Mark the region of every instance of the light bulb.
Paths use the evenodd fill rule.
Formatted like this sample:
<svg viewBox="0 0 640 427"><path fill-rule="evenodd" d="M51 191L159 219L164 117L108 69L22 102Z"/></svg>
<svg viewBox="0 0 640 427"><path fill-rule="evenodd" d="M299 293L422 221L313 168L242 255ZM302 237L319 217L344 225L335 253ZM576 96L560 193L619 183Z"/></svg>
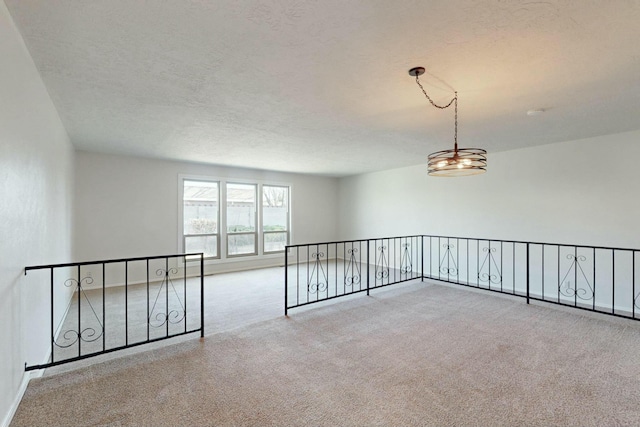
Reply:
<svg viewBox="0 0 640 427"><path fill-rule="evenodd" d="M465 166L461 163L458 163L457 166L458 169L461 169Z"/></svg>
<svg viewBox="0 0 640 427"><path fill-rule="evenodd" d="M464 159L463 162L466 165L471 165L471 160L469 159Z"/></svg>
<svg viewBox="0 0 640 427"><path fill-rule="evenodd" d="M442 168L446 166L447 164L447 162L443 160L443 161L438 162L437 166L440 168Z"/></svg>

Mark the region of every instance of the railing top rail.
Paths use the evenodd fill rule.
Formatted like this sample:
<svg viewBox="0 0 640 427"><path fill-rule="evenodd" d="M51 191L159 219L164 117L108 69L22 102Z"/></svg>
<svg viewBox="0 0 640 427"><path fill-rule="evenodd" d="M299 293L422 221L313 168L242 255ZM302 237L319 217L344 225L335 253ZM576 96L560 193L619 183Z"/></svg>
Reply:
<svg viewBox="0 0 640 427"><path fill-rule="evenodd" d="M551 246L558 246L582 248L605 250L636 251L640 251L638 248L611 247L605 246L598 246L578 244L572 244L552 242L545 242L518 240L510 240L486 238L454 236L434 235L425 234L423 235L414 235L400 236L359 239L337 240L338 241L316 242L306 243L291 245L286 245L286 248L293 248L311 246L327 245L347 243L354 243L371 241L410 238L425 237L447 239L472 240L510 243L519 244L544 245Z"/></svg>
<svg viewBox="0 0 640 427"><path fill-rule="evenodd" d="M463 240L474 240L483 241L500 242L511 243L528 244L537 245L560 246L595 249L608 250L635 251L640 251L640 249L636 248L611 247L603 246L598 246L575 244L548 242L525 241L515 240L492 239L488 238L467 237L455 236L429 235L423 235L423 237L458 239Z"/></svg>
<svg viewBox="0 0 640 427"><path fill-rule="evenodd" d="M159 259L170 258L175 258L193 256L198 256L203 257L205 253L199 252L201 253L191 253L175 254L140 257L113 259L89 261L54 264L31 266L25 267L25 275L28 270L48 269L55 268L74 267L79 266L100 264L117 263L133 261L139 261Z"/></svg>
<svg viewBox="0 0 640 427"><path fill-rule="evenodd" d="M406 236L400 236L386 237L363 239L341 240L336 241L318 242L306 243L291 245L286 245L286 248L292 248L308 246L326 245L346 243L366 242L371 241L381 240L385 240L411 238L415 238L422 237L422 235L408 235Z"/></svg>

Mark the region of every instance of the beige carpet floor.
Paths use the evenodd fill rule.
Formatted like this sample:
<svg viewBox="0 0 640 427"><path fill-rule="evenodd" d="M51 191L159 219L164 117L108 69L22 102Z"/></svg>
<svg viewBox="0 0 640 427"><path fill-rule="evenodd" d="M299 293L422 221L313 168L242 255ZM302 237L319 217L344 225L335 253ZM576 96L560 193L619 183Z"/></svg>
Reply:
<svg viewBox="0 0 640 427"><path fill-rule="evenodd" d="M526 305L523 300L417 282L375 291L371 297L360 295L290 312L289 318L280 317L165 347L33 380L13 420L12 426L57 425L158 426L164 425L259 426L505 426L546 425L593 426L640 425L640 325L635 322L596 317L540 305Z"/></svg>

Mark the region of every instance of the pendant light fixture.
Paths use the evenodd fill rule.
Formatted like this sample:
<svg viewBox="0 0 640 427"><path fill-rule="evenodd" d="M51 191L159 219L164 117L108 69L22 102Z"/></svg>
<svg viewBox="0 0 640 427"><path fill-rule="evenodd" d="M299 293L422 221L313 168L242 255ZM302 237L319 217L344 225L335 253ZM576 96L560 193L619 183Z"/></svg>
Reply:
<svg viewBox="0 0 640 427"><path fill-rule="evenodd" d="M447 105L437 105L428 95L419 80L419 76L425 73L424 67L416 67L409 70L409 75L414 76L418 85L429 102L435 107L441 109L449 108L453 103L455 111L454 146L453 150L444 150L431 153L428 157L428 174L433 176L454 177L480 174L486 172L487 161L486 150L477 148L458 148L457 137L458 120L457 115L458 111L458 99L456 91L454 97Z"/></svg>

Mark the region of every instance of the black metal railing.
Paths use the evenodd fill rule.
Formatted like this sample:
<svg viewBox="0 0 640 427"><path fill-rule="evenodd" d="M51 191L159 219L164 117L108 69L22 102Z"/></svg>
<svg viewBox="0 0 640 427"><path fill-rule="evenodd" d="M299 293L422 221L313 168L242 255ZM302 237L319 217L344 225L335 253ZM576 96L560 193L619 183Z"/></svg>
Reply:
<svg viewBox="0 0 640 427"><path fill-rule="evenodd" d="M50 299L48 332L50 337L48 363L25 365L26 370L41 369L178 336L198 332L204 337L204 253L193 253L46 265L25 267L25 273L36 270L46 273L33 281L48 291Z"/></svg>
<svg viewBox="0 0 640 427"><path fill-rule="evenodd" d="M639 320L636 312L640 307L640 289L636 289L639 249L461 237L430 235L411 236L288 246L285 255L285 315L288 309L347 295L412 279L429 279L526 298L528 303L531 299L610 315ZM358 276L362 282L356 287L349 271L366 272ZM365 252L362 258L353 255Z"/></svg>
<svg viewBox="0 0 640 427"><path fill-rule="evenodd" d="M424 278L473 287L513 295L526 296L526 274L527 242L443 236L423 235L425 258Z"/></svg>
<svg viewBox="0 0 640 427"><path fill-rule="evenodd" d="M404 236L375 239L341 241L287 246L285 252L285 316L289 309L348 295L364 292L368 295L371 289L390 285L422 277L422 266L419 262L422 258L422 236Z"/></svg>

